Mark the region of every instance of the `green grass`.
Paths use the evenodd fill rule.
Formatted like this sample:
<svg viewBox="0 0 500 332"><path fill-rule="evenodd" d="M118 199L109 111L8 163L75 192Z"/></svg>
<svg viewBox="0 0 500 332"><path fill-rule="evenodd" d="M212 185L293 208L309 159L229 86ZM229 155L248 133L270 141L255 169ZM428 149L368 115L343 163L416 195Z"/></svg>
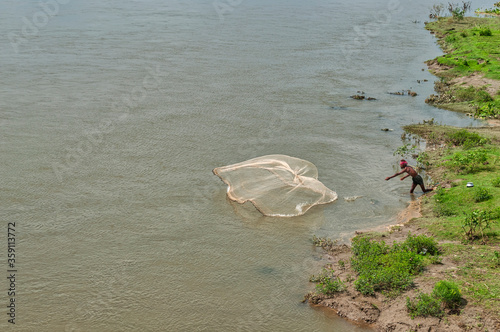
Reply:
<svg viewBox="0 0 500 332"><path fill-rule="evenodd" d="M461 21L454 21L444 17L436 21L427 23L426 27L428 30L435 31L438 37L442 37L439 42L447 54L437 58L439 63L454 67L451 72L458 75L465 75L475 72L483 72L487 78L500 79L500 60L498 60L500 39L500 23L498 19L494 18L483 18L467 17Z"/></svg>
<svg viewBox="0 0 500 332"><path fill-rule="evenodd" d="M462 20L454 20L449 17L441 17L435 21L426 23L426 29L434 32L438 38L438 42L446 54L436 58L437 63L451 67L451 69L438 74L445 79L450 79L454 77L467 75L478 72L491 79L500 80L500 43L500 20L496 18L488 18L466 17ZM473 114L477 117L500 117L500 95L490 96L483 88L463 87L454 87L445 93L453 97L445 99L447 104L441 106L451 109L456 109L469 112L469 108L461 104L464 103L473 106Z"/></svg>
<svg viewBox="0 0 500 332"><path fill-rule="evenodd" d="M421 223L438 241L442 242L443 255L458 265L458 269L448 272L449 278L455 281L462 291L462 296L471 304L478 305L500 316L500 304L498 300L500 296L500 246L500 188L498 184L500 177L500 147L497 139L493 138L482 147L474 147L466 150L461 146L449 146L428 154L428 170L435 181L438 177L440 182L453 184L448 188L443 188L436 190L435 195L423 197ZM486 153L486 164L481 164L472 172L465 170L457 170L449 162L455 154L481 150ZM449 127L413 125L404 128L414 134L418 134L425 138L432 136L433 130L438 133L442 144L449 136L453 137L458 132ZM487 227L481 228L481 224L477 222L478 217L487 217ZM470 230L471 223L476 227L471 236L466 233ZM467 182L473 182L474 187L466 187ZM460 132L459 137L469 137L469 135ZM411 304L417 306L415 301Z"/></svg>
<svg viewBox="0 0 500 332"><path fill-rule="evenodd" d="M411 318L413 319L417 317L426 317L430 316L435 317L444 317L444 312L441 307L441 302L433 296L423 293L419 293L415 299L406 298L406 303L407 309Z"/></svg>
<svg viewBox="0 0 500 332"><path fill-rule="evenodd" d="M442 245L445 255L452 258L459 266L457 270L447 272L448 276L458 284L462 292L462 296L472 305L479 305L490 311L500 316L500 310L498 302L500 295L500 266L496 263L496 259L494 255L494 250L489 246L455 244L450 243Z"/></svg>
<svg viewBox="0 0 500 332"><path fill-rule="evenodd" d="M500 131L494 128L483 128L465 129L437 125L432 121L427 121L422 124L404 126L406 137L415 135L438 148L426 151L423 162L434 181L441 184L433 194L422 196L421 217L411 220L431 236L409 234L404 241L390 245L384 242L387 233L365 232L352 239L350 266L356 273L353 284L356 290L365 295L383 294L389 297L396 297L415 286L414 278L432 264L447 264L451 261L456 267L444 269L444 280L437 281L431 294L418 293L414 298L406 297L408 314L412 317L425 316L443 317L449 314L442 307L450 308L454 312L470 305L478 307L492 317L500 317L500 200ZM342 282L331 269L310 280L318 283L316 290L320 293L331 295L345 289L345 283L352 285L352 274ZM457 168L451 161L455 156L478 152L486 157L472 167ZM332 241L316 239L316 245L325 243L328 248ZM423 278L435 280L434 276L423 274ZM474 187L466 187L467 182L473 182ZM344 270L345 261L338 265ZM487 218L488 228L483 222Z"/></svg>
<svg viewBox="0 0 500 332"><path fill-rule="evenodd" d="M438 254L437 242L433 239L423 235L413 236L410 234L404 242L390 246L383 241L378 241L364 237L355 237L352 241L352 249L353 255L351 259L351 266L358 274L357 278L354 283L356 290L365 295L373 295L377 292L382 292L390 296L397 295L412 286L414 276L420 273L428 262L423 257L433 256Z"/></svg>
<svg viewBox="0 0 500 332"><path fill-rule="evenodd" d="M442 307L453 309L455 309L459 307L462 301L461 292L458 285L452 281L440 280L435 285L431 294L419 293L414 299L406 298L406 303L407 309L411 318L432 316L435 317L443 317L445 313Z"/></svg>

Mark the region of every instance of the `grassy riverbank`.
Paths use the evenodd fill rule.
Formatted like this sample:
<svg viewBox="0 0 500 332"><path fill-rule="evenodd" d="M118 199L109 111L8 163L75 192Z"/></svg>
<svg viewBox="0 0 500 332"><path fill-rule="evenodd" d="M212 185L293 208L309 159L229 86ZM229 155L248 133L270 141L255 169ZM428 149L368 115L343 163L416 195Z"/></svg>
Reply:
<svg viewBox="0 0 500 332"><path fill-rule="evenodd" d="M443 254L454 260L458 266L457 270L449 274L461 287L463 296L472 304L481 306L500 317L500 278L500 202L500 127L461 130L447 127L427 125L411 125L404 129L426 139L429 148L423 161L427 166L431 177L440 183L434 195L422 199L422 217L418 222L436 239L440 241ZM467 183L472 183L473 187L468 187Z"/></svg>
<svg viewBox="0 0 500 332"><path fill-rule="evenodd" d="M439 43L445 54L427 62L431 71L441 79L434 84L438 95L431 95L425 102L449 110L465 112L483 118L500 118L500 50L498 46L500 42L500 22L499 18L477 17L466 17L460 20L449 17L441 17L435 21L426 23L426 28L436 35Z"/></svg>
<svg viewBox="0 0 500 332"><path fill-rule="evenodd" d="M365 232L352 239L352 247L338 246L325 239L315 239L316 245L324 248L331 260L322 273L310 279L317 284L316 290L306 297L312 303L332 307L342 316L354 321L373 324L377 330L418 331L431 328L446 331L494 331L500 328L500 250L500 127L491 127L464 129L436 125L430 122L423 124L411 125L404 128L408 136L423 138L427 141L427 148L418 159L435 181L439 182L433 193L420 196L419 204L421 216L390 228L384 232Z"/></svg>
<svg viewBox="0 0 500 332"><path fill-rule="evenodd" d="M488 127L463 129L438 125L431 120L420 124L409 125L404 128L406 139L426 140L426 150L419 153L417 161L437 184L432 193L423 195L407 211L410 217L384 231L362 232L352 239L352 246L338 245L328 239L314 239L315 245L324 249L330 261L321 273L311 277L310 281L315 284L315 289L304 298L312 304L331 307L341 316L356 322L370 324L380 331L500 331L500 127ZM425 101L441 108L468 113L472 116L491 120L500 118L500 21L496 18L452 17L437 17L435 21L426 24L426 28L434 33L446 54L428 62L429 70L440 78L435 85L438 95L432 95ZM405 145L398 152L407 150Z"/></svg>

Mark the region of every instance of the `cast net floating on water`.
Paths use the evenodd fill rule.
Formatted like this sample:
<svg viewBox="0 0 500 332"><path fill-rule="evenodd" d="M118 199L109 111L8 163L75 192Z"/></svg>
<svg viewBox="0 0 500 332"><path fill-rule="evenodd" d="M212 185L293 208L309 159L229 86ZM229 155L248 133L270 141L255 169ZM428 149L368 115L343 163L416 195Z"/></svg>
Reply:
<svg viewBox="0 0 500 332"><path fill-rule="evenodd" d="M227 194L230 199L239 203L251 202L263 215L289 217L302 215L315 205L330 203L337 199L337 193L329 189L318 180L318 171L315 165L305 160L283 155L267 155L231 165L215 168L212 172L218 176L228 185Z"/></svg>

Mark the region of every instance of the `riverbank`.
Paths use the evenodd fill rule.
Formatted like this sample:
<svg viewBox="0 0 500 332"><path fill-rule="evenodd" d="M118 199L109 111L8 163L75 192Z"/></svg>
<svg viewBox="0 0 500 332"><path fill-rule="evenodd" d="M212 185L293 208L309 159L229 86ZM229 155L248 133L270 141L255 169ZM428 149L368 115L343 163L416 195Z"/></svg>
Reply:
<svg viewBox="0 0 500 332"><path fill-rule="evenodd" d="M466 17L460 20L456 20L449 17L441 17L434 21L426 23L425 28L437 37L437 42L446 54L426 62L430 72L441 79L435 82L436 94L432 94L426 99L426 103L440 108L467 113L473 116L488 119L500 119L500 59L497 55L498 44L500 43L500 23L498 18L484 17Z"/></svg>
<svg viewBox="0 0 500 332"><path fill-rule="evenodd" d="M385 284L371 294L363 295L363 288L359 281L359 249L333 243L327 239L315 239L315 244L323 249L328 262L321 275L310 277L317 285L315 291L306 295L305 300L314 306L325 306L333 309L339 316L360 324L368 324L378 331L500 331L500 283L497 279L500 274L500 229L498 221L500 213L500 127L470 128L466 130L435 125L432 122L404 127L406 133L426 139L426 151L420 153L419 161L434 181L440 183L432 193L423 195L411 202L407 209L401 213L396 224L383 229L358 232L352 243L364 238L371 243L401 244L413 237L436 240L439 252L430 256L424 251L414 253L423 266L422 270L411 274L412 281L393 290ZM489 29L493 36L500 36L500 26L496 28L497 23L486 18L467 18L460 22L444 17L427 27L436 35L446 55L427 62L430 71L442 79L436 83L438 96L430 96L426 102L442 108L463 112L486 119L493 125L498 123L499 87L497 64L499 59L484 54L480 60L474 51L458 55L457 34L469 44L484 43L484 36L474 31L479 23L481 29ZM428 306L420 311L411 311L419 299L426 299L431 303L439 303L433 296L437 284L444 281L452 283L459 288L459 301L452 305L442 302L436 312L427 312ZM381 269L392 267L389 261ZM471 70L477 63L481 70ZM471 181L476 187L466 186Z"/></svg>
<svg viewBox="0 0 500 332"><path fill-rule="evenodd" d="M440 184L433 193L423 195L409 204L408 208L399 215L397 224L381 229L359 232L354 239L366 238L374 242L401 243L411 236L426 236L437 240L440 253L427 262L422 272L415 275L411 286L399 291L378 291L370 296L363 295L356 284L357 272L351 263L356 256L351 247L333 244L326 240L317 240L316 244L324 249L328 264L324 267L336 280L340 280L343 288L327 295L317 291L308 294L306 298L312 305L325 306L333 309L340 316L357 323L372 325L376 331L500 331L500 304L498 300L500 293L500 284L497 277L500 273L500 260L494 256L500 251L500 227L497 223L487 230L487 236L467 239L461 227L469 210L478 209L496 211L494 218L498 221L500 208L500 188L490 185L491 180L500 178L500 127L475 128L473 132L487 138L488 143L469 151L480 151L487 148L490 152L487 165L477 165L478 169L471 173L463 171L450 173L442 161L455 153L463 153L463 146L448 146L443 138L460 131L456 128L422 124L405 127L408 133L418 134L428 141L425 161L428 165L428 172L434 180L438 180ZM415 299L422 293L431 294L437 282L443 280L456 281L462 292L460 306L453 308L444 308L443 315L438 317L410 317L406 299ZM488 190L493 197L480 203L470 200L469 194L463 191L467 182L472 182L480 189ZM455 194L465 200L450 201L451 208L438 202Z"/></svg>

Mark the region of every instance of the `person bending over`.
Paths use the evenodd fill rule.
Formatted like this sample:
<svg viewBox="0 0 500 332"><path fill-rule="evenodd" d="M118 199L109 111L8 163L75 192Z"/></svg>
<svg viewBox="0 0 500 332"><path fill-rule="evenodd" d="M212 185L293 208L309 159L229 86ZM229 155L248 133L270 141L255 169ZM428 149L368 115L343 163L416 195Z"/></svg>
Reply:
<svg viewBox="0 0 500 332"><path fill-rule="evenodd" d="M399 164L402 170L398 172L391 176L385 178L386 181L401 174L406 173L408 174L404 176L399 180L403 180L409 176L411 176L413 181L410 193L413 193L417 185L419 185L423 191L424 193L432 191L434 189L427 188L429 189L426 189L422 178L416 171L415 169L408 165L407 160L406 162L403 158Z"/></svg>

